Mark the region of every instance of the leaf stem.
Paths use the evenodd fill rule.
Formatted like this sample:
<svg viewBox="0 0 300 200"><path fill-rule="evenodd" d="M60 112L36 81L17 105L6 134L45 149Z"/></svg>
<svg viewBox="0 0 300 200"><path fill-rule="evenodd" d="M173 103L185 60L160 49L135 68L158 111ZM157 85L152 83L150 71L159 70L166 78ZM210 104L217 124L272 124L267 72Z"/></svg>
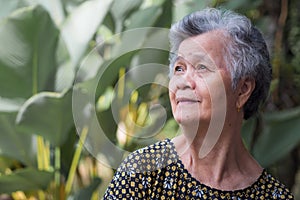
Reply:
<svg viewBox="0 0 300 200"><path fill-rule="evenodd" d="M39 170L43 170L45 168L44 163L44 154L43 156L44 152L43 154L44 150L44 142L43 137L39 136L37 136L37 160L38 168Z"/></svg>
<svg viewBox="0 0 300 200"><path fill-rule="evenodd" d="M55 186L56 196L59 200L60 190L60 173L61 161L60 163L61 155L60 149L59 147L55 147L55 161L54 165L55 169L55 173L54 177L55 181Z"/></svg>
<svg viewBox="0 0 300 200"><path fill-rule="evenodd" d="M80 136L78 143L78 145L75 151L72 162L69 173L68 178L66 183L65 192L66 196L68 196L71 191L72 185L75 175L76 169L78 165L84 142L85 142L88 131L88 127L84 126L82 130Z"/></svg>

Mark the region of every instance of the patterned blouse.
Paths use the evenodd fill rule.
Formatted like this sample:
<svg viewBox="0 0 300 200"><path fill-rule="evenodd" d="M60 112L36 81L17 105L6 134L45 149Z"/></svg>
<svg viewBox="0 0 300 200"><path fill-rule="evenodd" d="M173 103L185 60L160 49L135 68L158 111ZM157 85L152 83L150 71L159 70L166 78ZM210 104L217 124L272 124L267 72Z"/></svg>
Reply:
<svg viewBox="0 0 300 200"><path fill-rule="evenodd" d="M164 140L131 153L124 161L118 169L109 186L103 198L108 200L115 199L128 199L132 200L141 199L212 199L210 200L227 199L245 200L254 199L293 199L293 196L287 188L264 170L255 183L245 189L230 191L225 191L212 188L201 183L197 180L186 170L177 153L174 144L168 139Z"/></svg>

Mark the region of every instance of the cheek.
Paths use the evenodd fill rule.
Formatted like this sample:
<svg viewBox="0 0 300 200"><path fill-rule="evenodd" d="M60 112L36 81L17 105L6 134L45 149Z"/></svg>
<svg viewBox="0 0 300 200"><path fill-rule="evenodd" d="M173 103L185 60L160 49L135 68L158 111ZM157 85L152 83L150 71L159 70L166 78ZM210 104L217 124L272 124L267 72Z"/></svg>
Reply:
<svg viewBox="0 0 300 200"><path fill-rule="evenodd" d="M172 110L175 105L175 101L176 95L175 97L176 90L176 86L173 78L172 77L169 83L169 97L172 108Z"/></svg>
<svg viewBox="0 0 300 200"><path fill-rule="evenodd" d="M207 98L210 108L211 112L216 114L222 112L226 112L227 108L227 94L226 90L227 86L225 82L224 84L222 77L219 75L220 76L215 76L214 79L209 80L206 80L207 84L207 95L209 95L209 99Z"/></svg>
<svg viewBox="0 0 300 200"><path fill-rule="evenodd" d="M169 88L169 97L171 105L172 111L173 113L175 110L176 103L175 100L175 93L171 90Z"/></svg>

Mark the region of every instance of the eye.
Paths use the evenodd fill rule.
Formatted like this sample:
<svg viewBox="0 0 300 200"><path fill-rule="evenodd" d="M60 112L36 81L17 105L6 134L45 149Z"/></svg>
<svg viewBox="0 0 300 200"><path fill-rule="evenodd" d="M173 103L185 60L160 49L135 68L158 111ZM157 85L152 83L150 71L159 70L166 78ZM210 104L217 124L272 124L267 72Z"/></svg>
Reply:
<svg viewBox="0 0 300 200"><path fill-rule="evenodd" d="M195 70L200 72L203 71L209 70L207 66L202 64L198 64L197 66L196 64Z"/></svg>
<svg viewBox="0 0 300 200"><path fill-rule="evenodd" d="M174 72L183 72L184 71L184 67L180 65L176 65L174 69Z"/></svg>

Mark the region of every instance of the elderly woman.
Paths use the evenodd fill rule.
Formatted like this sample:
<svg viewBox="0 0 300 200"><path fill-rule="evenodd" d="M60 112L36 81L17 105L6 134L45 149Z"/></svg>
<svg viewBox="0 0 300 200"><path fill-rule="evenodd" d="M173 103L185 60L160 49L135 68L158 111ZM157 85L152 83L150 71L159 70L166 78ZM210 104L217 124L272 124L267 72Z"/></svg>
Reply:
<svg viewBox="0 0 300 200"><path fill-rule="evenodd" d="M104 199L242 199L293 199L292 195L286 187L259 165L246 149L241 138L241 129L243 120L247 119L257 112L259 106L267 97L270 84L272 71L269 56L266 45L261 33L250 23L249 19L233 12L209 8L204 10L190 14L171 27L170 36L171 47L170 60L170 73L169 94L174 118L179 123L181 134L171 140L167 139L134 152L127 157L117 171L105 194Z"/></svg>

